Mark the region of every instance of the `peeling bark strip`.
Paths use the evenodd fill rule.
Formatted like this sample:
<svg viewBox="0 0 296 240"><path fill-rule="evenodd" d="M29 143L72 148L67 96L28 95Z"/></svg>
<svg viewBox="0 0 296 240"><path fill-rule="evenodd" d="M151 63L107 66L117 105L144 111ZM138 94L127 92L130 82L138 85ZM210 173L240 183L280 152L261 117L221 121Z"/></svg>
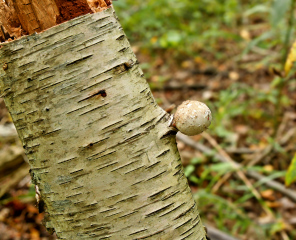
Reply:
<svg viewBox="0 0 296 240"><path fill-rule="evenodd" d="M105 11L76 18L40 33L31 35L12 42L3 44L0 50L0 67L0 80L1 93L10 112L26 151L30 163L33 180L38 186L48 214L47 228L54 228L59 239L169 239L187 239L197 240L204 239L205 233L199 218L197 208L183 172L174 136L170 135L163 137L168 131L169 115L156 104L123 31L111 7L110 8Z"/></svg>

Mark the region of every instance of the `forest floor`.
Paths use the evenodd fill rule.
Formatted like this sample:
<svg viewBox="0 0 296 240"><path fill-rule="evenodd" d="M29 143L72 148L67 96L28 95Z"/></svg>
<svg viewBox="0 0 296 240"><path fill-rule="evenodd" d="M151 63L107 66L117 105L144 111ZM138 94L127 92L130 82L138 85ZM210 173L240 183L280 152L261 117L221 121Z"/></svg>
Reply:
<svg viewBox="0 0 296 240"><path fill-rule="evenodd" d="M293 73L283 81L280 75L280 63L279 48L264 49L255 47L241 57L244 47L231 40L222 39L216 46L215 51L198 50L198 54L192 55L171 49L151 49L136 42L131 43L145 73L155 98L159 105L169 112L174 113L178 105L188 99L205 102L212 110L213 120L212 125L206 133L189 138L179 136L177 140L185 173L187 177L204 223L242 240L283 240L296 239L296 184L285 187L285 176L296 151L296 77ZM44 214L39 212L35 198L35 190L30 180L29 169L21 145L13 128L12 121L2 99L0 99L0 240L25 240L56 239L47 233L42 224ZM260 21L253 30L240 32L242 38L257 38L267 27ZM275 64L265 64L261 59L272 58ZM274 188L273 184L281 184L278 190ZM223 56L216 57L218 52L223 52ZM253 173L261 176L256 178Z"/></svg>

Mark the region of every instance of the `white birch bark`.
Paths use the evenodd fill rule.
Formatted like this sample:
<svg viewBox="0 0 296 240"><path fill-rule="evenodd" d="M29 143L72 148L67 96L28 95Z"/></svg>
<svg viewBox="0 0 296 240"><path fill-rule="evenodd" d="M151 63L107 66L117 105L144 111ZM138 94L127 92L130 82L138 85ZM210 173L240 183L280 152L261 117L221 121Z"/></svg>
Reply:
<svg viewBox="0 0 296 240"><path fill-rule="evenodd" d="M30 163L33 180L37 184L48 213L47 227L55 230L59 239L190 239L195 240L206 239L205 232L199 217L196 205L184 174L176 145L175 136L164 136L168 131L169 115L157 105L124 33L111 8L105 11L80 17L49 29L39 34L34 34L9 43L2 44L0 51L0 83L1 91L23 144Z"/></svg>

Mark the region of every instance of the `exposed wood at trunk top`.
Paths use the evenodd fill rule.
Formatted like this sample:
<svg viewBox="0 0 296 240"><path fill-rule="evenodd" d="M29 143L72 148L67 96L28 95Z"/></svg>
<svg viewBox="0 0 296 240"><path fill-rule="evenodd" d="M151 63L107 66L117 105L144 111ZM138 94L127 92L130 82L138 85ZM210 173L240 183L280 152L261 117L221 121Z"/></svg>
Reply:
<svg viewBox="0 0 296 240"><path fill-rule="evenodd" d="M0 42L10 41L25 35L43 31L58 24L89 13L98 12L107 9L112 4L111 0L45 0L41 1L37 0L7 0L0 3Z"/></svg>
<svg viewBox="0 0 296 240"><path fill-rule="evenodd" d="M112 1L110 0L87 0L88 3L93 12L97 12L107 9L112 3Z"/></svg>
<svg viewBox="0 0 296 240"><path fill-rule="evenodd" d="M7 3L1 2L0 5L0 42L3 42L9 39L14 39L26 34L27 33L24 33L19 20L17 16L14 8L10 0L5 2Z"/></svg>
<svg viewBox="0 0 296 240"><path fill-rule="evenodd" d="M70 1L60 0L56 0L56 3L58 7L60 13L58 17L57 18L57 23L61 23L72 19L79 16L84 15L88 13L92 13L92 11L89 6L86 0L76 0Z"/></svg>
<svg viewBox="0 0 296 240"><path fill-rule="evenodd" d="M30 34L35 32L39 32L52 26L56 25L56 15L58 15L58 9L56 5L54 0L43 0L43 2L39 2L39 0L13 0L14 6L16 10L19 19L24 30Z"/></svg>

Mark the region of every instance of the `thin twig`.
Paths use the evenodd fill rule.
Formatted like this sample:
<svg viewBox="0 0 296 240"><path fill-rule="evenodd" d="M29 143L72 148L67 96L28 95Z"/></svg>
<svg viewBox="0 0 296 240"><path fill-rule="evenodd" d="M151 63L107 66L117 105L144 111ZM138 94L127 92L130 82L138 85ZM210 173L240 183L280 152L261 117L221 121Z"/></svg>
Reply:
<svg viewBox="0 0 296 240"><path fill-rule="evenodd" d="M176 85L154 86L152 87L153 91L162 91L179 90L194 90L198 91L199 90L203 90L207 88L207 86L206 85L196 84L192 85L188 85L180 84L181 85Z"/></svg>
<svg viewBox="0 0 296 240"><path fill-rule="evenodd" d="M228 153L233 154L254 154L260 151L261 150L257 150L246 148L227 148L224 150Z"/></svg>
<svg viewBox="0 0 296 240"><path fill-rule="evenodd" d="M295 129L288 131L288 135L286 134L284 134L284 132L287 127L289 120L292 119L293 115L289 112L285 114L280 125L279 126L275 135L275 141L277 141L280 145L284 145L289 139L291 137L292 137L295 130ZM274 148L274 144L269 144L268 146L263 149L261 153L256 156L255 157L252 161L247 164L248 168L257 164L268 155L272 152Z"/></svg>
<svg viewBox="0 0 296 240"><path fill-rule="evenodd" d="M269 155L270 151L271 153L274 147L272 144L269 144L268 146L264 148L260 154L256 156L253 160L248 163L247 166L249 167L253 166L257 164L268 155Z"/></svg>
<svg viewBox="0 0 296 240"><path fill-rule="evenodd" d="M210 237L211 240L238 240L238 239L231 236L219 230L208 225L206 225L207 232L209 237Z"/></svg>
<svg viewBox="0 0 296 240"><path fill-rule="evenodd" d="M226 174L213 186L213 187L211 191L213 192L211 193L216 193L220 188L232 175L232 173L230 172Z"/></svg>
<svg viewBox="0 0 296 240"><path fill-rule="evenodd" d="M288 189L282 184L270 179L269 178L258 173L253 171L246 171L246 175L261 182L263 184L281 193L289 198L293 201L296 202L296 192L290 189ZM187 136L183 135L185 134L178 133L177 135L177 139L181 141L191 147L208 155L212 155L212 150L206 146L200 143L198 143L193 140ZM215 155L216 159L217 159L222 162L227 162L227 161L221 154L217 153ZM240 164L236 163L237 167L242 169L243 168Z"/></svg>
<svg viewBox="0 0 296 240"><path fill-rule="evenodd" d="M273 215L271 211L263 202L263 200L261 196L258 191L254 188L252 184L242 171L240 169L238 165L222 148L216 141L215 139L211 137L208 133L205 132L202 134L204 138L206 138L211 145L219 152L219 154L223 156L225 160L233 166L236 171L236 173L238 176L245 184L253 194L257 200L261 203L264 210L267 214L271 216Z"/></svg>
<svg viewBox="0 0 296 240"><path fill-rule="evenodd" d="M283 229L280 233L282 237L283 240L290 240L290 239L287 233L286 233Z"/></svg>

